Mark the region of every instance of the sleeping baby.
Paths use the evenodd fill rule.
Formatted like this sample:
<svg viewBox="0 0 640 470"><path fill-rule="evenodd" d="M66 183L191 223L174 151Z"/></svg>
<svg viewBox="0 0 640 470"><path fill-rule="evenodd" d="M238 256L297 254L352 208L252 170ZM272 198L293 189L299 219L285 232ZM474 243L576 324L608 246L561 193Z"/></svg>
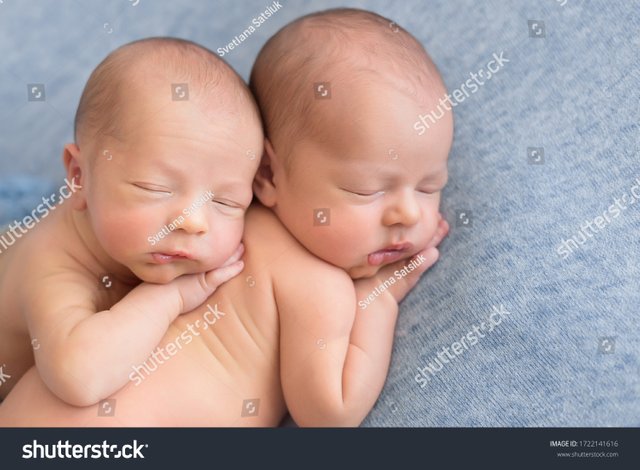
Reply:
<svg viewBox="0 0 640 470"><path fill-rule="evenodd" d="M47 387L62 400L78 406L92 405L128 383L131 363L143 362L177 316L201 304L219 285L243 270L241 239L245 212L252 199L252 181L259 161L251 157L262 150L263 136L259 114L253 97L241 78L211 51L188 41L168 38L155 38L127 44L110 54L89 77L76 114L75 143L65 145L63 156L69 187L63 193L71 196L0 256L0 364L3 368L0 399L4 398L24 372L34 364Z"/></svg>
<svg viewBox="0 0 640 470"><path fill-rule="evenodd" d="M244 272L218 288L201 306L175 319L150 358L131 365L131 382L109 398L107 417L101 407L73 408L49 393L35 368L28 372L0 408L0 426L276 426L288 411L299 426L357 426L371 410L384 384L390 361L398 304L439 256L436 247L449 231L439 211L440 196L447 179L447 159L452 141L453 123L450 111L421 136L412 129L416 116L434 109L446 90L439 73L420 43L403 29L377 14L354 9L339 9L308 15L284 27L262 48L251 74L251 86L260 107L266 135L265 148L253 186L257 200L246 212L244 239Z"/></svg>

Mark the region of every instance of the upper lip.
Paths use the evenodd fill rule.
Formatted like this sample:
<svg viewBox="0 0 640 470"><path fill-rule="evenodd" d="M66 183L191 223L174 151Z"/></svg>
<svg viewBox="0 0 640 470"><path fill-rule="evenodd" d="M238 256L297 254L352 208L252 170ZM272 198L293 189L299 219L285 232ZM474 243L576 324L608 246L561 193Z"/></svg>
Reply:
<svg viewBox="0 0 640 470"><path fill-rule="evenodd" d="M188 259L192 259L193 257L188 253L184 251L178 250L173 250L169 251L159 251L154 253L167 256L178 257L183 257Z"/></svg>
<svg viewBox="0 0 640 470"><path fill-rule="evenodd" d="M405 251L410 250L413 248L413 244L409 242L402 242L386 246L386 247L378 251Z"/></svg>

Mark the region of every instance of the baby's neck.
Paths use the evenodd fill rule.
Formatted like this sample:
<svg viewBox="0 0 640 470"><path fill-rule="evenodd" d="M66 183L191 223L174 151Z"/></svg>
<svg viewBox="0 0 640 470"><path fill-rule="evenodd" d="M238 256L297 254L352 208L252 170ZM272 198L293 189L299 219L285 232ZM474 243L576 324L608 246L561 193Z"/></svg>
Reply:
<svg viewBox="0 0 640 470"><path fill-rule="evenodd" d="M97 275L109 275L126 285L135 286L141 282L129 269L109 256L98 241L92 227L86 210L79 211L67 206L64 211L64 222L68 229L72 234L72 239L77 242L81 249L75 252L78 254L77 259L84 267Z"/></svg>

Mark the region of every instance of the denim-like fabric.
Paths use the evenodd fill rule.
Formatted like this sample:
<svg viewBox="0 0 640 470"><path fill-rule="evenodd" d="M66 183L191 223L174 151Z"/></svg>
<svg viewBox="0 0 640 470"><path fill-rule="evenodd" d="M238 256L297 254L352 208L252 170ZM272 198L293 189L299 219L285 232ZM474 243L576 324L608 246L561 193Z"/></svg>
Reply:
<svg viewBox="0 0 640 470"><path fill-rule="evenodd" d="M640 2L578 2L570 0L563 7L561 2L434 2L425 15L418 8L407 24L424 42L440 68L450 90L456 88L501 50L510 61L489 81L455 109L455 139L449 162L450 181L443 194L443 211L453 228L441 247L441 258L402 305L391 368L383 394L364 424L372 426L640 426L640 202L609 207L625 194L630 202L634 179L640 183ZM472 345L451 352L451 345L475 330L500 304L508 313L494 329ZM527 148L544 148L544 164L529 164L542 159ZM575 236L566 252L556 253L561 242ZM529 38L529 19L538 24ZM535 35L544 20L544 39ZM421 367L429 379L415 379ZM579 227L590 220L595 230ZM438 352L449 362L435 362ZM434 374L423 368L431 363Z"/></svg>
<svg viewBox="0 0 640 470"><path fill-rule="evenodd" d="M281 1L283 8L224 58L246 78L259 48L280 26L305 13L339 5L367 8L392 18L423 41L452 92L500 52L510 62L455 108L455 140L449 163L450 181L443 195L443 211L453 228L441 247L441 258L402 305L388 380L375 408L363 424L369 426L640 426L640 239L640 204L611 208L640 179L640 32L640 2L636 1L440 1ZM109 51L122 44L145 36L172 35L195 40L214 50L227 44L270 4L271 0L176 2L172 0L116 2L61 0L35 1L25 4L8 0L0 8L0 225L21 217L62 182L61 146L72 139L73 114L88 74ZM46 102L27 102L27 84L45 83ZM556 252L558 245L572 237L580 242L565 259ZM509 313L489 333L487 324L494 307ZM588 236L580 227L586 221L593 221ZM420 368L428 378L415 381Z"/></svg>

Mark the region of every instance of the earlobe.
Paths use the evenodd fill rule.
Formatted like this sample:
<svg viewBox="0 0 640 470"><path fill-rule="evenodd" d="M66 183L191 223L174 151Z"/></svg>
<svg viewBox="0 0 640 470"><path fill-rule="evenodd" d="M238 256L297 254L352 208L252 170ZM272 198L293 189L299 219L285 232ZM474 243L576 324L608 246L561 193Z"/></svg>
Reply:
<svg viewBox="0 0 640 470"><path fill-rule="evenodd" d="M265 138L265 149L257 172L253 184L253 191L263 205L267 207L274 207L276 203L276 188L273 167L276 158L274 150L269 140Z"/></svg>
<svg viewBox="0 0 640 470"><path fill-rule="evenodd" d="M72 182L74 189L73 194L70 196L72 207L77 210L84 210L87 206L84 192L82 190L84 185L82 169L80 165L81 157L80 149L76 143L70 143L65 145L63 153L63 161L66 171L67 177L67 181Z"/></svg>

